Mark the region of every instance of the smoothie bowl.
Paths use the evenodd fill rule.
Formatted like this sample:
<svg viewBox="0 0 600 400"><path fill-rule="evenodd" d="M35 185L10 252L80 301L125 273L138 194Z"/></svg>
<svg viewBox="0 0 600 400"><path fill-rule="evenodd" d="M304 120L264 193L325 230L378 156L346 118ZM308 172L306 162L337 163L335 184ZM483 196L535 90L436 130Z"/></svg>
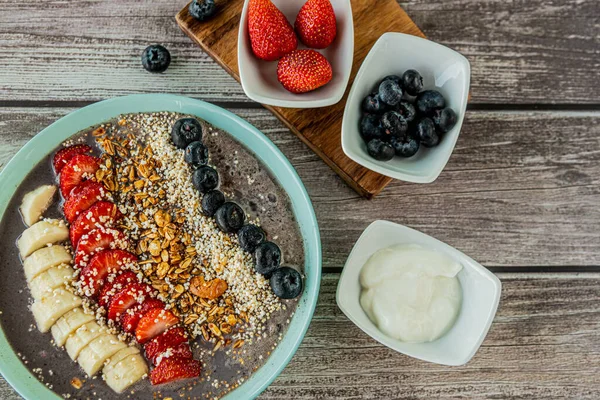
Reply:
<svg viewBox="0 0 600 400"><path fill-rule="evenodd" d="M13 277L1 292L0 372L25 399L61 397L67 398L190 397L252 398L259 394L289 362L304 336L315 308L320 280L321 250L316 218L304 187L288 161L266 137L243 120L222 109L200 101L169 95L138 95L100 102L68 115L41 132L22 149L0 174L0 183L5 189L0 195L0 230L5 238L0 259L4 273Z"/></svg>

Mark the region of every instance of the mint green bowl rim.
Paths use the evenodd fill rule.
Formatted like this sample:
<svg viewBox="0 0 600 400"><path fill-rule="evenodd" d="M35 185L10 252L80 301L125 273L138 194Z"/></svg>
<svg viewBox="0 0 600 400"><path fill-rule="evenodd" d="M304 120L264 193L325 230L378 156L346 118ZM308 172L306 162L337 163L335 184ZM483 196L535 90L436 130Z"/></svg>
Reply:
<svg viewBox="0 0 600 400"><path fill-rule="evenodd" d="M304 243L305 255L305 289L284 337L263 366L241 385L223 399L255 398L274 380L289 362L298 348L308 328L316 306L321 278L321 245L318 225L312 204L304 186L297 173L284 155L263 133L243 119L225 109L203 101L174 95L162 94L140 94L110 99L84 107L65 116L44 129L21 148L0 173L0 221L3 216L16 190L34 166L45 158L67 139L82 129L98 124L125 113L165 111L177 112L198 116L216 127L226 131L243 144L265 165L290 197L294 214L298 222ZM10 345L2 329L0 327L0 372L6 380L20 395L29 400L49 399L61 398L36 379L23 364Z"/></svg>

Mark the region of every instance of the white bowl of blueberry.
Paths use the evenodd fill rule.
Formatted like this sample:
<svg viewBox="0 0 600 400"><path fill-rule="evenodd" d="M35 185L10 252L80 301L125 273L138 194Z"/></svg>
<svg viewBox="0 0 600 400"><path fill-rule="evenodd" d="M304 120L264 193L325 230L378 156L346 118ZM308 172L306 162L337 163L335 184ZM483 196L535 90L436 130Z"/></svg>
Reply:
<svg viewBox="0 0 600 400"><path fill-rule="evenodd" d="M367 56L359 71L349 94L344 113L342 128L342 147L348 157L367 168L393 178L416 183L431 183L437 178L447 163L454 148L461 128L468 98L470 79L470 64L464 56L444 46L415 36L398 33L385 33L375 44Z"/></svg>

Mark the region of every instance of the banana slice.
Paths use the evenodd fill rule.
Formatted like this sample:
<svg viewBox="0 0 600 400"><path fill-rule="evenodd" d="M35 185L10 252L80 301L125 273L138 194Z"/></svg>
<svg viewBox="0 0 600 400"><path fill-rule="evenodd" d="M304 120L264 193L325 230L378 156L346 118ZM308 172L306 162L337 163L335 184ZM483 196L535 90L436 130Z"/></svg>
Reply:
<svg viewBox="0 0 600 400"><path fill-rule="evenodd" d="M40 300L45 296L49 295L53 290L60 287L64 287L67 283L73 279L74 270L69 266L65 264L58 265L60 266L50 268L32 280L29 284L30 291L34 300Z"/></svg>
<svg viewBox="0 0 600 400"><path fill-rule="evenodd" d="M72 333L83 325L91 321L95 321L94 315L86 314L82 307L77 307L67 313L63 316L52 326L51 331L56 345L60 347L64 345L67 339Z"/></svg>
<svg viewBox="0 0 600 400"><path fill-rule="evenodd" d="M83 348L87 346L92 340L105 333L101 326L95 321L91 321L76 329L72 335L67 338L65 345L66 350L73 361L75 361Z"/></svg>
<svg viewBox="0 0 600 400"><path fill-rule="evenodd" d="M61 264L68 264L72 262L72 255L70 255L65 247L61 245L53 245L55 246L45 247L36 251L24 260L24 269L27 281L30 282L36 277L45 271L53 267L55 267Z"/></svg>
<svg viewBox="0 0 600 400"><path fill-rule="evenodd" d="M126 357L135 355L140 353L139 349L134 346L129 346L120 350L111 357L109 363L106 364L103 369L103 373L106 374L115 367L118 363L126 358Z"/></svg>
<svg viewBox="0 0 600 400"><path fill-rule="evenodd" d="M100 370L108 359L120 350L124 349L128 346L124 342L120 341L115 335L109 334L104 334L90 342L87 346L82 349L77 359L78 362L89 377L93 376Z"/></svg>
<svg viewBox="0 0 600 400"><path fill-rule="evenodd" d="M17 246L23 259L35 251L47 245L64 241L68 239L69 235L69 231L64 221L55 219L53 220L44 220L36 223L24 231L17 241Z"/></svg>
<svg viewBox="0 0 600 400"><path fill-rule="evenodd" d="M133 354L126 357L109 368L106 367L112 366L110 362L103 370L103 377L108 386L117 393L121 393L129 387L145 377L148 373L148 367L143 357L139 354Z"/></svg>
<svg viewBox="0 0 600 400"><path fill-rule="evenodd" d="M36 300L31 307L32 312L36 321L38 328L41 332L47 332L54 323L61 317L69 311L76 307L80 306L82 302L81 298L62 288L57 288L40 300Z"/></svg>
<svg viewBox="0 0 600 400"><path fill-rule="evenodd" d="M57 189L54 185L43 185L28 193L23 198L22 203L19 209L21 213L24 222L28 227L39 221L40 218L52 203L55 194Z"/></svg>

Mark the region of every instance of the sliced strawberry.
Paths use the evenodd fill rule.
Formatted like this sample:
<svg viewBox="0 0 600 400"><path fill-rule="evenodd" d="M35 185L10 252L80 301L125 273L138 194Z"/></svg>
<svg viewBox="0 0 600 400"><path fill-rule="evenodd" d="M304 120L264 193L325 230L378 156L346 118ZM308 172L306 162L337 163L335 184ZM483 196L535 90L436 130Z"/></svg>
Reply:
<svg viewBox="0 0 600 400"><path fill-rule="evenodd" d="M170 348L175 348L180 344L189 341L185 329L182 327L176 327L169 330L156 337L144 345L146 357L152 361L152 363L156 365L156 358Z"/></svg>
<svg viewBox="0 0 600 400"><path fill-rule="evenodd" d="M99 227L113 227L117 221L121 219L122 215L115 204L107 201L98 201L85 211L80 213L70 227L70 237L72 245L76 247L79 240L82 236ZM76 194L72 194L72 198L77 196Z"/></svg>
<svg viewBox="0 0 600 400"><path fill-rule="evenodd" d="M100 158L95 157L84 154L80 154L75 156L61 169L60 180L60 187L62 195L65 199L69 197L72 189L93 175L100 168Z"/></svg>
<svg viewBox="0 0 600 400"><path fill-rule="evenodd" d="M65 201L63 209L66 218L69 223L73 223L77 217L81 215L93 205L105 197L106 191L103 185L93 181L89 181L92 183L87 183L83 188L79 190L77 194L72 195ZM74 242L73 245L77 245Z"/></svg>
<svg viewBox="0 0 600 400"><path fill-rule="evenodd" d="M117 249L115 250L104 250L94 255L91 259L88 265L83 268L79 278L82 283L83 290L88 297L95 297L104 284L109 274L115 274L124 268L136 262L138 258L133 254L124 250Z"/></svg>
<svg viewBox="0 0 600 400"><path fill-rule="evenodd" d="M248 31L252 49L255 55L259 58L268 61L273 61L278 59L297 48L298 41L293 29L283 13L269 0L250 0L248 4Z"/></svg>
<svg viewBox="0 0 600 400"><path fill-rule="evenodd" d="M98 302L99 306L106 308L110 302L115 293L119 291L126 286L132 283L139 282L137 274L132 271L125 271L116 276L109 276L106 281L100 292L98 298Z"/></svg>
<svg viewBox="0 0 600 400"><path fill-rule="evenodd" d="M124 315L127 310L137 304L142 304L147 297L153 292L153 288L145 283L131 283L114 294L109 304L107 317L111 320L115 320L120 316Z"/></svg>
<svg viewBox="0 0 600 400"><path fill-rule="evenodd" d="M336 36L337 30L335 13L330 0L308 0L302 7L299 12L295 22L295 28L299 38L309 48L323 49L329 46L334 40Z"/></svg>
<svg viewBox="0 0 600 400"><path fill-rule="evenodd" d="M94 229L80 239L76 248L74 264L79 269L86 266L94 255L102 250L113 249L127 249L128 245L127 237L119 230L106 228L107 229Z"/></svg>
<svg viewBox="0 0 600 400"><path fill-rule="evenodd" d="M171 357L163 360L160 365L153 369L150 374L151 384L156 385L171 382L178 380L199 377L201 372L201 363L197 360L192 360L180 357Z"/></svg>
<svg viewBox="0 0 600 400"><path fill-rule="evenodd" d="M192 359L193 355L190 344L187 342L183 342L176 346L167 348L164 352L160 353L157 357L151 360L154 365L158 366L165 360L171 357L176 357L184 359Z"/></svg>
<svg viewBox="0 0 600 400"><path fill-rule="evenodd" d="M91 153L92 149L90 146L84 144L80 144L67 147L60 150L56 153L53 159L53 163L54 169L56 174L59 174L63 168L71 159L77 155L82 154Z"/></svg>
<svg viewBox="0 0 600 400"><path fill-rule="evenodd" d="M140 320L144 314L152 309L159 308L164 308L164 303L158 299L150 298L145 299L143 304L135 307L135 309L131 308L125 313L121 316L120 321L122 329L127 333L134 333Z"/></svg>
<svg viewBox="0 0 600 400"><path fill-rule="evenodd" d="M80 193L88 186L95 185L97 184L97 182L93 180L85 180L78 185L73 188L70 193L69 196L70 197L74 196Z"/></svg>
<svg viewBox="0 0 600 400"><path fill-rule="evenodd" d="M169 328L179 323L179 318L172 313L171 311L163 309L152 309L143 315L136 329L136 338L139 343L142 344L166 331Z"/></svg>

